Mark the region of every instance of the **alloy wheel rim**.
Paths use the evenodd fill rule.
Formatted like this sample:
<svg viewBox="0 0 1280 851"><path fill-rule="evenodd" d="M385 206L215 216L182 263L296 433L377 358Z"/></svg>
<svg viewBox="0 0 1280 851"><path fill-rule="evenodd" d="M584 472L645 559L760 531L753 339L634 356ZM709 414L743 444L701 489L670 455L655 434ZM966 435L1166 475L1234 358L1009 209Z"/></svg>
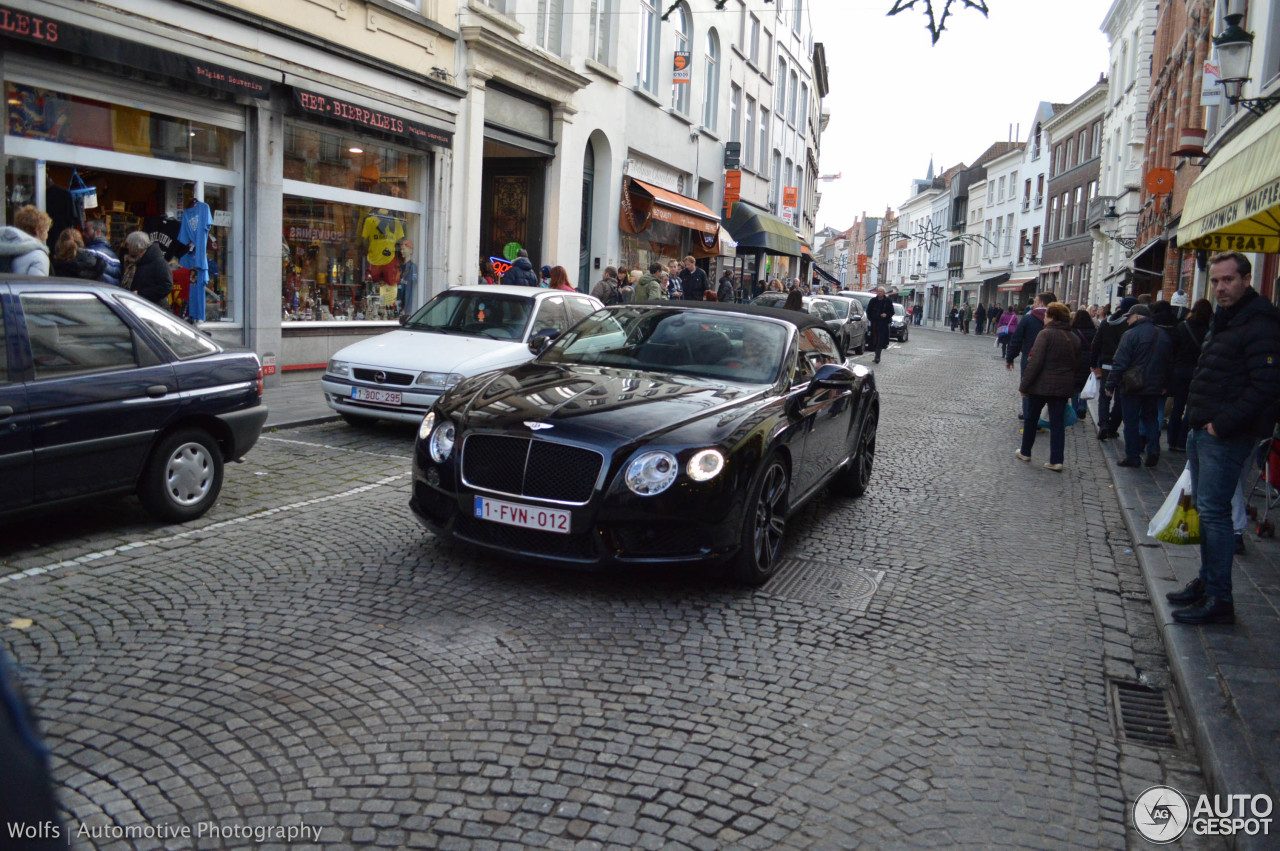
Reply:
<svg viewBox="0 0 1280 851"><path fill-rule="evenodd" d="M860 479L864 486L869 481L873 466L875 451L875 430L878 423L878 417L870 418L864 427L859 454L859 461Z"/></svg>
<svg viewBox="0 0 1280 851"><path fill-rule="evenodd" d="M182 506L191 506L205 498L212 488L214 476L214 462L206 447L196 442L187 442L178 447L171 456L166 467L166 490L171 500Z"/></svg>
<svg viewBox="0 0 1280 851"><path fill-rule="evenodd" d="M763 571L769 570L777 556L785 529L785 521L782 511L782 502L785 496L786 486L785 473L781 465L775 464L768 471L761 489L756 512L755 548L757 567Z"/></svg>

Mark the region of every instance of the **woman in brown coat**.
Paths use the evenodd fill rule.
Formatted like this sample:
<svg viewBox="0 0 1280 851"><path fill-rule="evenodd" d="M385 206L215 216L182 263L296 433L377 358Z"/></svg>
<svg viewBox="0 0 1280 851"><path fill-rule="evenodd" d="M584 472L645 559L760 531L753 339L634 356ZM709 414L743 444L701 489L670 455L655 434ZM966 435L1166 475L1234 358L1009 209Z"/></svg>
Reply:
<svg viewBox="0 0 1280 851"><path fill-rule="evenodd" d="M1071 312L1065 304L1054 302L1046 310L1046 324L1032 347L1020 386L1021 396L1028 397L1027 414L1024 422L1021 449L1015 454L1019 460L1029 462L1042 409L1047 406L1050 426L1050 460L1043 467L1060 473L1063 468L1065 437L1065 405L1074 393L1078 365L1080 341L1070 328Z"/></svg>

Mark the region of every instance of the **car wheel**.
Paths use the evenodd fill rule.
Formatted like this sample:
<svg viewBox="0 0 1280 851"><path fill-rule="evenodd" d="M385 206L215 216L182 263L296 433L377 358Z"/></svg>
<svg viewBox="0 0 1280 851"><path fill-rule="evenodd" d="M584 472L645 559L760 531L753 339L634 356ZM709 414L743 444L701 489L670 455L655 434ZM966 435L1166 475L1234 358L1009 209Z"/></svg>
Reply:
<svg viewBox="0 0 1280 851"><path fill-rule="evenodd" d="M878 408L873 407L868 413L847 464L837 475L834 481L835 488L840 494L856 498L863 495L868 487L873 467L878 423Z"/></svg>
<svg viewBox="0 0 1280 851"><path fill-rule="evenodd" d="M786 464L775 455L769 458L749 492L742 530L741 550L733 567L733 578L741 583L753 586L760 586L775 574L785 531L789 476Z"/></svg>
<svg viewBox="0 0 1280 851"><path fill-rule="evenodd" d="M200 517L214 504L220 492L224 469L222 453L212 436L200 429L183 429L168 435L154 449L148 461L138 488L138 495L145 508L155 516L166 521L183 522Z"/></svg>
<svg viewBox="0 0 1280 851"><path fill-rule="evenodd" d="M902 337L902 343L905 343L904 344L908 341L909 333L908 331L904 330Z"/></svg>
<svg viewBox="0 0 1280 851"><path fill-rule="evenodd" d="M376 418L341 412L340 415L347 424L359 428L368 428L374 426L377 422Z"/></svg>

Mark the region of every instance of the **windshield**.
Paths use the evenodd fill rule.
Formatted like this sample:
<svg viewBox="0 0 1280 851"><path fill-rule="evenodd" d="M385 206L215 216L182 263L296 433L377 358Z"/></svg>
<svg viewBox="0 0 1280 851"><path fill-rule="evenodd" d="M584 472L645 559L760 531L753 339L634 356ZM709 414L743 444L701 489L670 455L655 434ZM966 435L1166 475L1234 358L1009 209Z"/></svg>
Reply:
<svg viewBox="0 0 1280 851"><path fill-rule="evenodd" d="M717 312L687 311L655 307L651 308L627 308L598 311L562 337L537 359L542 362L590 365L670 373L748 383L773 384L783 363L791 331L789 325L764 319Z"/></svg>
<svg viewBox="0 0 1280 851"><path fill-rule="evenodd" d="M825 298L820 301L831 307L839 319L843 320L848 318L851 303L849 299L837 298Z"/></svg>
<svg viewBox="0 0 1280 851"><path fill-rule="evenodd" d="M501 340L520 340L524 337L533 302L530 298L513 295L451 290L437 296L416 312L405 324L405 329L482 337Z"/></svg>
<svg viewBox="0 0 1280 851"><path fill-rule="evenodd" d="M894 303L894 310L895 316L901 317L905 316L905 309L903 305L899 303Z"/></svg>

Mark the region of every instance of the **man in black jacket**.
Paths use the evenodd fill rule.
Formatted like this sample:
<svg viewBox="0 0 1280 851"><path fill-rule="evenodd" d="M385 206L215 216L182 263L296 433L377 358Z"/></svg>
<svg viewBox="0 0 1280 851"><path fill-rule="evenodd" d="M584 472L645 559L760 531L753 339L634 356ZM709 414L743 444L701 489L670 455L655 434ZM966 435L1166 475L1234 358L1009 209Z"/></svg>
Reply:
<svg viewBox="0 0 1280 851"><path fill-rule="evenodd" d="M502 277L500 283L505 285L540 287L539 277L534 270L526 249L518 249L517 257L510 269Z"/></svg>
<svg viewBox="0 0 1280 851"><path fill-rule="evenodd" d="M874 363L880 363L882 351L888 344L892 318L894 314L893 302L886 296L886 290L882 287L876 287L876 296L868 301L865 307L865 313L872 338L872 346L874 350Z"/></svg>
<svg viewBox="0 0 1280 851"><path fill-rule="evenodd" d="M703 301L705 292L708 287L708 279L705 271L697 267L695 258L690 254L684 258L684 269L679 272L679 277L684 298L693 301Z"/></svg>
<svg viewBox="0 0 1280 851"><path fill-rule="evenodd" d="M1117 309L1101 323L1091 346L1091 367L1101 386L1105 386L1109 374L1112 369L1112 362L1123 335L1129 328L1127 317L1129 310L1139 302L1135 297L1126 297L1121 300ZM1121 421L1121 411L1118 401L1113 407L1111 398L1102 392L1098 398L1098 440L1104 440L1116 437Z"/></svg>
<svg viewBox="0 0 1280 851"><path fill-rule="evenodd" d="M1209 259L1209 281L1218 304L1192 379L1188 400L1189 435L1187 449L1201 531L1199 575L1182 589L1166 595L1169 602L1185 606L1172 612L1174 620L1187 624L1234 623L1231 572L1235 546L1230 503L1243 467L1259 437L1270 434L1276 421L1277 401L1280 397L1280 311L1251 288L1251 264L1245 255L1231 251Z"/></svg>
<svg viewBox="0 0 1280 851"><path fill-rule="evenodd" d="M1108 373L1104 389L1108 396L1119 395L1120 407L1123 413L1125 456L1117 466L1138 467L1144 447L1147 454L1146 466L1155 466L1159 459L1159 403L1167 388L1172 356L1172 342L1168 334L1153 323L1151 307L1135 303L1127 313L1130 329L1123 337L1114 357L1113 369ZM1130 369L1141 377L1136 386L1126 389L1124 375Z"/></svg>

